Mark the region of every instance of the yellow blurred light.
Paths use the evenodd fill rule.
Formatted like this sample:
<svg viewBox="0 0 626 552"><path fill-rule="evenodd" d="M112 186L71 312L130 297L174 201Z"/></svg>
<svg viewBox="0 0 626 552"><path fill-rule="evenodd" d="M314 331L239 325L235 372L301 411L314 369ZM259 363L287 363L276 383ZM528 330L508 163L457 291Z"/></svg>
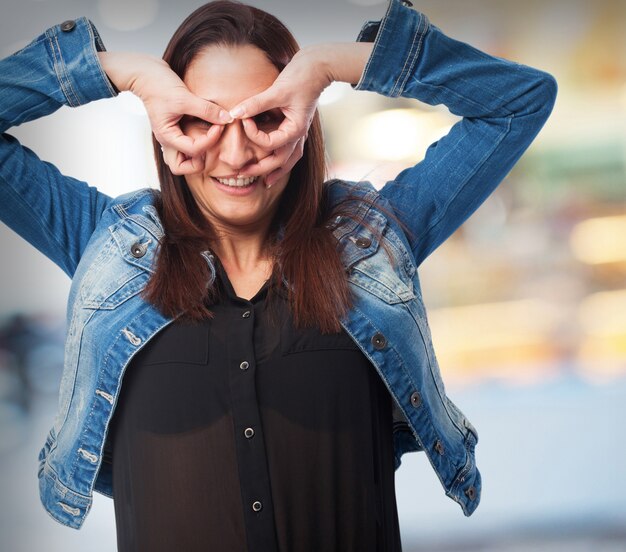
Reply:
<svg viewBox="0 0 626 552"><path fill-rule="evenodd" d="M530 384L544 379L557 369L558 363L554 362L560 353L552 337L563 315L557 306L541 300L530 299L439 309L432 311L429 317L438 358L446 379L454 384L462 384L484 378L499 379L509 383Z"/></svg>
<svg viewBox="0 0 626 552"><path fill-rule="evenodd" d="M411 109L392 109L375 113L364 117L355 127L353 137L355 144L355 149L363 158L396 161L408 159L415 161L422 159L426 148L432 143L448 133L451 127L447 118L438 112L424 113Z"/></svg>
<svg viewBox="0 0 626 552"><path fill-rule="evenodd" d="M429 314L435 335L443 348L468 351L486 349L500 349L504 347L516 348L539 344L546 341L547 336L559 319L560 313L556 306L544 301L529 299L523 300L438 309Z"/></svg>
<svg viewBox="0 0 626 552"><path fill-rule="evenodd" d="M592 294L585 298L580 305L578 317L581 327L585 333L598 337L619 336L623 336L624 352L626 352L626 289L614 291L605 291Z"/></svg>
<svg viewBox="0 0 626 552"><path fill-rule="evenodd" d="M626 216L613 216L587 219L577 224L574 228L570 237L570 246L575 257L582 262L589 264L596 264L626 261Z"/></svg>
<svg viewBox="0 0 626 552"><path fill-rule="evenodd" d="M579 308L578 319L582 332L581 340L577 356L582 373L591 378L607 379L626 373L626 289L622 290L598 292L590 295L583 300Z"/></svg>

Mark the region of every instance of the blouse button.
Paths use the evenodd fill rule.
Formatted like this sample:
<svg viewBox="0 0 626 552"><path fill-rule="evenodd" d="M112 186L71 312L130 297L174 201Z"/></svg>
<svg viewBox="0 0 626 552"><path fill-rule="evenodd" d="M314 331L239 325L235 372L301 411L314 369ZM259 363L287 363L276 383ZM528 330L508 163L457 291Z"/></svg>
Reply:
<svg viewBox="0 0 626 552"><path fill-rule="evenodd" d="M245 429L244 432L245 437L249 439L253 437L254 435L254 429L249 427Z"/></svg>
<svg viewBox="0 0 626 552"><path fill-rule="evenodd" d="M240 363L240 369L243 370L247 370L249 367L249 362L245 361L244 361Z"/></svg>
<svg viewBox="0 0 626 552"><path fill-rule="evenodd" d="M252 313L248 310L244 312L243 311L242 317L245 318L249 318L251 314Z"/></svg>
<svg viewBox="0 0 626 552"><path fill-rule="evenodd" d="M252 508L255 512L259 512L262 508L262 504L260 501L256 501L252 503Z"/></svg>

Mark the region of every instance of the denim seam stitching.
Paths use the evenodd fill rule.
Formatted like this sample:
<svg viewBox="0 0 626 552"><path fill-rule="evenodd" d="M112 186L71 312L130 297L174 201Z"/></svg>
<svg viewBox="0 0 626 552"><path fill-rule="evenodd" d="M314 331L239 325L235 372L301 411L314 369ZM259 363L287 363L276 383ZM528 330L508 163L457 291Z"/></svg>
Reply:
<svg viewBox="0 0 626 552"><path fill-rule="evenodd" d="M386 12L383 18L380 23L380 26L377 33L372 51L372 55L370 55L360 79L355 88L357 90L362 89L365 85L364 83L368 80L369 74L369 69L377 52L381 39L387 20L389 14L392 8L393 0L391 0L388 5Z"/></svg>
<svg viewBox="0 0 626 552"><path fill-rule="evenodd" d="M36 222L49 238L54 243L58 246L59 250L64 254L63 264L68 268L71 264L71 256L64 246L58 240L54 232L53 232L42 223L42 217L38 216L36 218ZM15 190L10 183L4 177L0 177L4 183L8 191L17 199L20 204L24 205L30 209L31 205L24 202L22 196L18 193ZM64 272L65 268L63 268Z"/></svg>
<svg viewBox="0 0 626 552"><path fill-rule="evenodd" d="M484 165L486 161L495 151L506 135L510 132L513 117L512 115L507 118L507 127L500 135L498 140L494 142L494 147L483 156L479 163L477 163L473 171L471 172L463 183L449 199L445 205L439 217L426 229L422 235L422 239L415 244L415 250L431 232L444 218L450 205L467 184Z"/></svg>
<svg viewBox="0 0 626 552"><path fill-rule="evenodd" d="M424 17L420 17L412 39L411 45L403 66L389 96L395 97L399 96L403 91L406 85L407 80L412 73L414 65L421 50L421 46L423 39L425 33L421 31L422 23L426 21ZM420 40L416 43L417 38Z"/></svg>
<svg viewBox="0 0 626 552"><path fill-rule="evenodd" d="M87 26L87 30L90 36L90 43L89 54L94 58L97 69L100 76L102 80L105 84L108 90L112 96L117 96L117 94L113 88L109 79L100 62L97 54L97 50L96 45L98 41L94 32L93 31L91 22L87 21L86 26ZM103 43L100 44L104 47Z"/></svg>
<svg viewBox="0 0 626 552"><path fill-rule="evenodd" d="M53 40L56 47L52 47L55 54L55 72L60 83L64 94L70 107L76 107L80 104L77 97L68 74L66 65L63 58L57 35L54 35Z"/></svg>

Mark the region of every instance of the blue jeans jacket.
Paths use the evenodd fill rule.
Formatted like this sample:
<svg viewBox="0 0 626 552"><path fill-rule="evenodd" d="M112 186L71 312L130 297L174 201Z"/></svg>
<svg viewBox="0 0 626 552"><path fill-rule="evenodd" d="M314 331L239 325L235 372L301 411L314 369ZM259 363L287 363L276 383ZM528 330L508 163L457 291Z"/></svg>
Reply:
<svg viewBox="0 0 626 552"><path fill-rule="evenodd" d="M416 268L488 197L537 135L553 108L557 87L554 78L544 72L486 54L466 44L447 37L423 15L397 0L391 0L382 21L366 23L358 39L376 43L356 89L373 91L391 97L403 96L431 104L445 104L451 112L463 117L446 136L430 146L423 161L404 170L377 192L369 182L329 181L333 202L351 192L369 199L372 205L355 204L358 221L338 219L333 230L349 279L355 303L342 324L376 368L393 398L396 470L405 451L424 451L448 496L459 503L465 515L471 515L479 503L482 482L474 460L477 431L458 408L447 398L436 360ZM12 126L52 113L63 105L74 107L116 95L95 54L104 47L90 21L81 19L51 28L20 51L0 62L0 219L62 268L72 280L67 309L67 337L57 416L38 457L41 503L56 521L80 529L92 504L94 490L112 497L111 464L102 458L108 428L119 395L124 371L132 356L170 321L139 296L153 270L154 252L163 230L153 205L154 191L145 188L112 199L84 182L65 176L5 132ZM396 213L407 233L378 206Z"/></svg>

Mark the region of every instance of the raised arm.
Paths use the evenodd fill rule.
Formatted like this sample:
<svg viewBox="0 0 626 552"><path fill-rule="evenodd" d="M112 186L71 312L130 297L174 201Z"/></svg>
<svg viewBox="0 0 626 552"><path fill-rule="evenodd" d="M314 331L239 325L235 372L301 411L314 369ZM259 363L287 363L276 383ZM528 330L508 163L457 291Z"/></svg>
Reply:
<svg viewBox="0 0 626 552"><path fill-rule="evenodd" d="M446 36L422 14L405 6L397 0L391 0L382 22L365 25L358 41L375 41L373 51L356 89L373 91L388 96L414 98L431 105L444 104L453 114L463 117L446 136L429 146L423 161L403 171L383 187L381 194L389 200L400 217L412 231L410 242L418 265L455 231L485 200L508 173L536 136L551 113L556 98L557 84L552 76L542 71L484 53L469 45Z"/></svg>
<svg viewBox="0 0 626 552"><path fill-rule="evenodd" d="M118 91L131 91L141 98L146 108L155 137L167 147L174 147L191 158L181 162L184 171L187 166L192 167L192 156L210 145L224 126L216 123L233 120L222 108L190 93L182 81L164 61L145 54L106 52L94 26L84 17L51 28L19 52L0 61L0 219L59 266L71 277L103 211L112 199L86 183L64 175L52 164L41 161L34 152L23 146L5 131L11 127L51 114L63 106L76 107L92 101L115 96ZM178 123L184 114L194 115L215 123L206 135L194 140L182 134Z"/></svg>
<svg viewBox="0 0 626 552"><path fill-rule="evenodd" d="M0 219L59 266L71 277L96 223L110 198L84 182L62 175L56 167L40 160L34 152L23 146L13 137L5 133L9 128L51 114L64 105L74 107L98 99L115 96L116 92L101 69L96 53L104 48L94 28L85 18L52 27L20 51L0 61Z"/></svg>
<svg viewBox="0 0 626 552"><path fill-rule="evenodd" d="M245 124L249 137L263 145L277 148L275 155L264 159L265 166L250 166L245 174L253 174L275 169L277 175L297 161L291 153L296 138L305 135L319 94L332 81L349 82L356 90L371 91L387 96L413 98L432 105L445 104L452 113L463 117L446 136L428 148L423 161L402 171L381 190L410 231L410 244L418 265L468 218L503 179L533 140L550 114L555 101L557 86L553 76L539 70L486 54L467 44L447 37L423 15L398 0L391 0L382 21L366 23L355 44L326 44L305 48L295 56L268 90L244 102L234 115L246 118L273 107L281 107L286 119L279 129L269 134L260 133L251 121Z"/></svg>

